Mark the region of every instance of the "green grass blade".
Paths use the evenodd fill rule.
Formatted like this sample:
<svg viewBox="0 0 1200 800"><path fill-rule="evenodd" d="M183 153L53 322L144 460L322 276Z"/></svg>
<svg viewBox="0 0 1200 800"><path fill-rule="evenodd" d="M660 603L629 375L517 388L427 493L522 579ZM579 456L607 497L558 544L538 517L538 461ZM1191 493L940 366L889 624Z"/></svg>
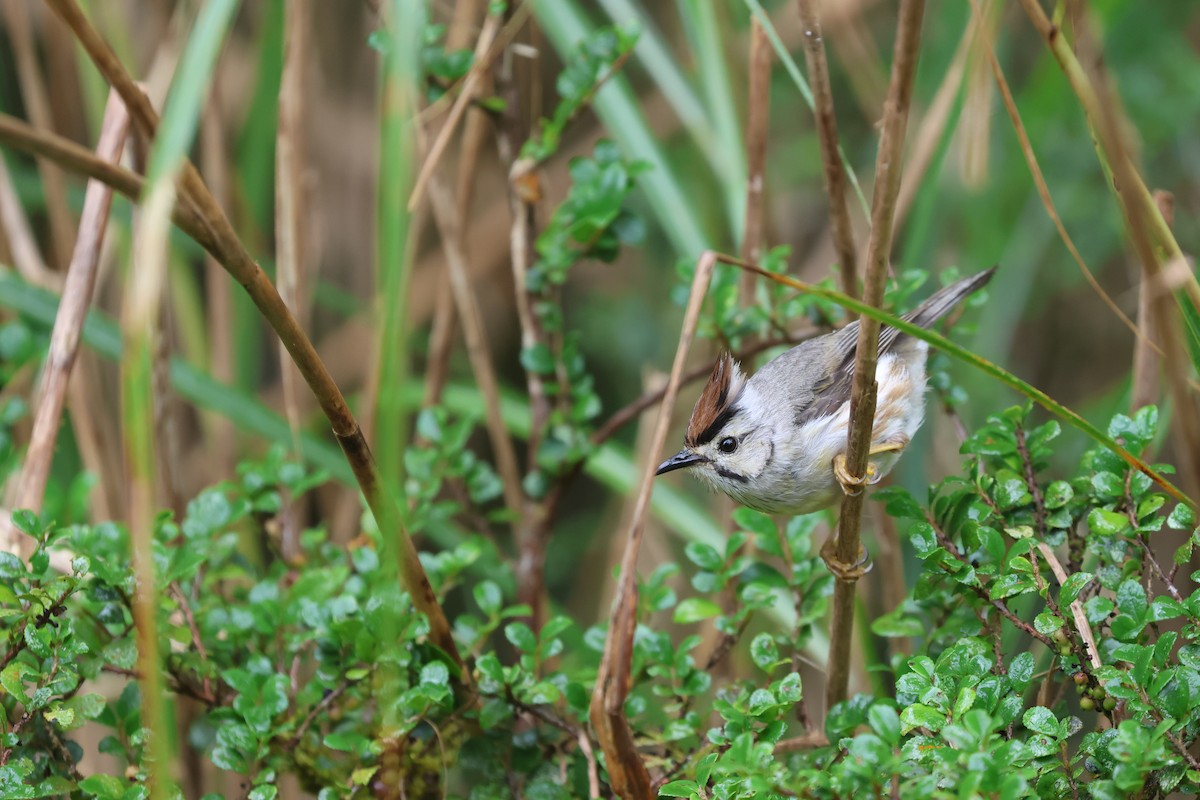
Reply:
<svg viewBox="0 0 1200 800"><path fill-rule="evenodd" d="M716 171L721 183L721 189L736 248L740 249L744 233L747 171L746 154L741 129L743 114L735 102L730 77L730 69L725 57L724 38L716 17L715 4L709 0L680 0L680 15L699 67L699 75L710 119L723 157Z"/></svg>

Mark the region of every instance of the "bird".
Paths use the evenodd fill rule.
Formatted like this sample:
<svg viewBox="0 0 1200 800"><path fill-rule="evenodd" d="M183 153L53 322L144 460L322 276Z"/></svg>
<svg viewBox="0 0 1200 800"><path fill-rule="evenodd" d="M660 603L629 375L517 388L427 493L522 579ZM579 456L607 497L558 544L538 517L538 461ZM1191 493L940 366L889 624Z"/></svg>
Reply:
<svg viewBox="0 0 1200 800"><path fill-rule="evenodd" d="M888 474L923 422L925 404L927 343L887 325L880 330L876 375L877 401L866 476L852 476L846 468L846 450L859 323L855 321L836 331L798 344L747 377L728 351L718 358L688 420L683 448L657 467L656 476L685 468L704 483L752 509L775 515L802 515L828 508L843 494L856 494ZM939 290L901 319L920 327L930 327L964 299L988 283L996 267L963 278Z"/></svg>

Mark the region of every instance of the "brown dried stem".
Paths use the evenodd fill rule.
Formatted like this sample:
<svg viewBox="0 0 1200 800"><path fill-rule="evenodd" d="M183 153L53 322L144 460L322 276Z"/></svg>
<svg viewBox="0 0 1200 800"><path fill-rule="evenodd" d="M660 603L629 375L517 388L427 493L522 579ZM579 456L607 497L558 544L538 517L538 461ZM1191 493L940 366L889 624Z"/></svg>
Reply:
<svg viewBox="0 0 1200 800"><path fill-rule="evenodd" d="M902 153L919 47L924 0L901 0L890 84L884 110L872 205L871 233L867 248L864 302L878 308L882 303L893 234L893 216L902 170ZM847 468L852 475L865 475L876 403L876 370L880 324L864 315L860 319L850 410L850 427L847 446ZM849 681L851 640L856 580L848 570L834 570L846 574L837 576L830 627L831 639L826 696L826 710L845 699ZM860 533L864 494L847 495L842 504L833 556L842 565L853 565L860 556Z"/></svg>
<svg viewBox="0 0 1200 800"><path fill-rule="evenodd" d="M48 130L53 128L51 101L42 77L35 45L28 0L7 0L5 7L9 36L12 45L26 114L33 125ZM67 199L67 191L64 173L53 161L43 157L36 160L46 199L46 210L50 233L50 265L55 271L63 269L76 234Z"/></svg>
<svg viewBox="0 0 1200 800"><path fill-rule="evenodd" d="M636 746L623 708L630 692L634 635L637 622L638 589L637 584L637 564L656 466L656 455L663 450L670 421L670 412L677 397L688 353L695 334L703 302L714 266L722 257L710 251L703 254L697 263L676 355L664 395L663 410L659 416L629 524L628 537L622 562L618 593L611 611L607 638L591 701L590 719L604 753L612 787L620 798L641 800L652 796L650 778Z"/></svg>
<svg viewBox="0 0 1200 800"><path fill-rule="evenodd" d="M1130 407L1132 412L1150 404L1157 404L1159 397L1159 376L1161 351L1154 348L1148 337L1135 343L1132 366ZM1139 327L1149 331L1157 328L1155 309L1158 303L1148 266L1143 261L1140 265L1141 281L1139 285L1137 319ZM1173 226L1174 217L1173 196L1168 192L1157 190L1152 195L1168 226Z"/></svg>
<svg viewBox="0 0 1200 800"><path fill-rule="evenodd" d="M1099 283L1084 261L1058 214L1016 104L990 41L985 41L987 54L995 80L1000 90L1003 103L1012 123L1021 151L1047 213L1064 244L1092 289L1138 340L1138 346L1148 346L1161 355L1161 351L1146 335L1117 305Z"/></svg>
<svg viewBox="0 0 1200 800"><path fill-rule="evenodd" d="M191 208L196 220L197 239L243 287L285 345L326 416L380 528L396 545L400 576L417 610L429 619L431 641L457 664L461 664L446 616L437 601L411 539L404 528L394 499L380 484L373 456L359 425L308 336L281 299L273 284L245 249L229 221L190 162L185 162L179 181L180 207ZM93 27L74 0L44 0L66 22L102 74L123 98L134 123L145 138L152 140L159 120L146 95L138 88L106 42Z"/></svg>
<svg viewBox="0 0 1200 800"><path fill-rule="evenodd" d="M36 285L53 286L59 276L51 272L42 255L24 209L13 185L5 160L0 157L0 233L5 237L12 263L25 280Z"/></svg>
<svg viewBox="0 0 1200 800"><path fill-rule="evenodd" d="M757 18L753 18L751 24L746 134L747 177L744 231L741 253L742 259L756 263L760 260L764 233L764 190L769 127L771 62L772 48L766 30ZM741 292L743 305L752 305L754 301L754 275L744 272Z"/></svg>
<svg viewBox="0 0 1200 800"><path fill-rule="evenodd" d="M19 509L40 509L44 496L69 383L78 352L84 320L92 301L102 244L114 190L98 180L90 180L87 185L78 236L68 269L43 372L30 442L12 506ZM97 147L96 158L115 163L120 159L127 136L129 118L119 97L110 92ZM6 531L6 546L16 545L15 531Z"/></svg>
<svg viewBox="0 0 1200 800"><path fill-rule="evenodd" d="M842 292L852 297L858 297L858 276L857 255L853 229L850 217L845 170L839 150L836 117L820 20L816 0L798 0L798 10L804 34L804 50L810 85L812 89L817 130L823 166L823 179L825 190L829 198L832 232L839 263Z"/></svg>
<svg viewBox="0 0 1200 800"><path fill-rule="evenodd" d="M1200 308L1200 288L1157 204L1143 182L1134 163L1126 136L1128 125L1118 97L1100 59L1096 57L1091 76L1099 106L1097 115L1092 121L1102 153L1106 154L1118 200L1124 214L1127 229L1157 302L1154 315L1166 370L1167 386L1174 405L1172 419L1182 440L1177 450L1181 471L1194 487L1200 480L1200 410L1197 406L1195 394L1189 390L1190 367L1185 351L1180 315L1172 309L1172 291L1159 289L1166 282L1185 277L1183 287L1189 296L1185 301Z"/></svg>

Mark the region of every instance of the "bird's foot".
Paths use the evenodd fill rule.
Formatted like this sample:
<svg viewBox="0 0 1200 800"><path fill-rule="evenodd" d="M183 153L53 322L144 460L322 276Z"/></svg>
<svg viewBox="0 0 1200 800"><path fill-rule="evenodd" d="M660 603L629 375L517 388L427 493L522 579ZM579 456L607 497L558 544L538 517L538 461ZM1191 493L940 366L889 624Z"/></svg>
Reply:
<svg viewBox="0 0 1200 800"><path fill-rule="evenodd" d="M838 453L832 461L832 468L835 476L844 493L848 496L856 496L860 494L865 486L877 484L884 476L873 462L868 461L865 475L857 476L850 474L845 453ZM891 452L901 452L908 444L907 438L903 441L880 444L871 448L868 453L868 457Z"/></svg>
<svg viewBox="0 0 1200 800"><path fill-rule="evenodd" d="M845 453L839 453L833 458L832 465L834 475L846 496L856 496L862 493L865 486L875 484L879 479L878 471L873 463L868 462L865 475L857 476L850 474Z"/></svg>
<svg viewBox="0 0 1200 800"><path fill-rule="evenodd" d="M839 579L845 582L852 582L856 581L871 571L873 565L864 547L860 543L858 560L852 564L841 561L837 556L836 537L830 537L823 545L820 551L820 555L830 572Z"/></svg>

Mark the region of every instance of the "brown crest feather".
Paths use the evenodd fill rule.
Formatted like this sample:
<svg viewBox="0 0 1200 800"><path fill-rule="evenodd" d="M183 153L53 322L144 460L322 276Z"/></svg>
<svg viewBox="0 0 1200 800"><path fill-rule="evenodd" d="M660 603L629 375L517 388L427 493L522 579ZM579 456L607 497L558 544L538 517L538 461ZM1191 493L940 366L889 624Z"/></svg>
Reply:
<svg viewBox="0 0 1200 800"><path fill-rule="evenodd" d="M725 424L737 411L736 404L747 380L730 353L724 353L718 359L708 380L693 409L686 431L685 444L689 447L695 447L712 440Z"/></svg>

